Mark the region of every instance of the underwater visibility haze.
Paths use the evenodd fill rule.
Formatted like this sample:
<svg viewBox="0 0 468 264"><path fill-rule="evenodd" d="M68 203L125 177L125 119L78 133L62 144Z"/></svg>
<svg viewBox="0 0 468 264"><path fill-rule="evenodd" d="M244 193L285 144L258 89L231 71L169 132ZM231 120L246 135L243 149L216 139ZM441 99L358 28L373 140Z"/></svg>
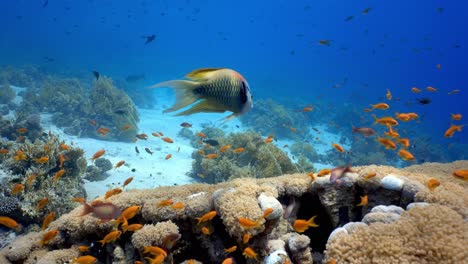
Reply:
<svg viewBox="0 0 468 264"><path fill-rule="evenodd" d="M117 1L107 0L22 0L1 2L0 65L0 263L421 263L466 263L468 184L468 137L467 132L468 66L465 1L350 1L328 0L273 1L155 0Z"/></svg>

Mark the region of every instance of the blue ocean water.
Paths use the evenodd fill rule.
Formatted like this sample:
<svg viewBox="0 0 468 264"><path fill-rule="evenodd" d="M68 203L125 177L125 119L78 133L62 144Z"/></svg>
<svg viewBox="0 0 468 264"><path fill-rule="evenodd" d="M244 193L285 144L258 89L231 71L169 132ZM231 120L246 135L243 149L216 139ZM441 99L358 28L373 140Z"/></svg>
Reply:
<svg viewBox="0 0 468 264"><path fill-rule="evenodd" d="M420 116L420 122L406 125L412 137L426 137L428 144L440 144L446 147L468 144L467 131L457 132L453 138L444 138L443 133L451 125L450 113L458 113L468 117L466 105L468 96L466 72L468 62L466 49L468 36L464 33L467 23L463 11L468 5L460 1L284 1L167 1L113 1L109 0L65 1L48 0L34 1L1 1L1 4L0 65L15 65L36 64L53 71L79 76L88 76L93 69L112 77L123 77L134 74L144 74L148 85L164 80L179 78L191 70L202 67L226 67L236 69L247 78L256 100L270 98L288 103L291 109L300 109L306 104L330 106L329 116L323 116L324 122L334 121L349 133L351 123L361 126L370 126L374 120L368 115L363 121L334 118L333 112L360 111L372 103L385 102L386 89L392 91L391 112L417 112ZM452 159L467 157L468 148L461 148L462 153L452 153ZM423 106L417 103L418 98L429 98L431 103ZM143 36L156 35L155 40L146 45ZM409 90L414 86L424 91L417 95ZM424 89L429 85L439 90L433 94ZM458 88L460 93L452 95L447 93ZM327 40L329 45L320 45L319 40Z"/></svg>

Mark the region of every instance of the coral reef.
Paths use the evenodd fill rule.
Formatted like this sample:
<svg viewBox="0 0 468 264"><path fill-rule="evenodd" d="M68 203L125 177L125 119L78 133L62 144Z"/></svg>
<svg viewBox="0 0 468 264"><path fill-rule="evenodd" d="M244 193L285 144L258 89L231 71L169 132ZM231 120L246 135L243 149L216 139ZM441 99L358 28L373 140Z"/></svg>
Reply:
<svg viewBox="0 0 468 264"><path fill-rule="evenodd" d="M10 85L6 79L4 79L0 86L0 104L10 104L14 99L16 95L15 91L12 89Z"/></svg>
<svg viewBox="0 0 468 264"><path fill-rule="evenodd" d="M74 197L86 196L82 183L81 177L86 167L86 161L83 157L83 150L67 145L56 136L50 133L43 134L32 143L27 136L23 143L7 141L0 141L0 148L3 152L0 157L0 163L4 175L0 179L0 215L7 215L15 219L26 227L30 228L35 224L41 226L44 218L48 213L53 212L58 216L68 212L76 206L70 199ZM38 204L45 198L43 206Z"/></svg>
<svg viewBox="0 0 468 264"><path fill-rule="evenodd" d="M99 80L95 81L94 86L91 92L90 104L92 107L89 112L89 116L96 120L98 127L112 128L109 132L101 136L101 138L109 140L114 140L130 142L134 140L138 130L137 124L139 120L138 114L134 104L128 95L126 95L123 91L116 88L112 83L111 79L101 76Z"/></svg>
<svg viewBox="0 0 468 264"><path fill-rule="evenodd" d="M240 116L241 122L255 131L257 131L264 135L273 134L279 138L287 138L298 139L302 138L309 133L309 122L308 117L305 113L292 111L279 103L271 99L264 100L260 99L255 102L255 107L250 111L249 115L244 115Z"/></svg>
<svg viewBox="0 0 468 264"><path fill-rule="evenodd" d="M109 78L102 76L91 85L87 86L81 80L74 78L66 78L48 74L35 68L27 68L23 70L12 68L6 68L0 71L0 79L3 83L0 87L0 92L9 110L16 110L17 119L20 120L31 115L35 115L39 112L49 112L53 123L62 128L67 133L80 136L86 136L106 140L131 142L135 139L138 129L137 125L139 120L137 111L130 97L122 90L115 87ZM11 102L15 93L10 89L9 83L25 88L19 94L22 100L18 100L19 105Z"/></svg>
<svg viewBox="0 0 468 264"><path fill-rule="evenodd" d="M166 263L186 263L193 258L202 263L220 263L231 256L238 263L288 263L327 263L333 260L339 263L403 263L407 262L430 263L463 263L468 257L468 253L464 248L468 240L467 210L468 196L465 188L456 183L443 180L450 168L459 167L468 167L468 161L460 161L455 164L431 164L433 174L406 171L384 166L370 166L356 167L335 182L330 182L330 176L314 177L304 174L295 174L262 179L244 178L212 185L202 184L156 188L151 190L130 190L100 201L109 203L123 211L122 217L110 222L100 223L94 214L82 215L83 207L77 208L51 223L47 230L22 235L0 251L0 260L7 264L20 262L29 263L35 258L39 263L68 261L79 255L90 254L103 263L127 263L155 257ZM313 217L318 227L297 231L295 222ZM58 229L58 235L42 248L38 245L45 232ZM432 190L427 187L428 178L442 175L439 186ZM109 236L105 234L117 234L118 238L104 245L95 242ZM134 231L120 232L125 226L141 224L142 228ZM76 245L91 245L87 253L79 253ZM359 196L368 196L367 202L359 205ZM371 171L377 174L372 177L367 177Z"/></svg>
<svg viewBox="0 0 468 264"><path fill-rule="evenodd" d="M84 178L90 181L101 181L105 179L110 175L106 172L112 169L112 164L108 159L104 158L99 158L94 161L94 165L90 165L86 168L86 172L84 176Z"/></svg>
<svg viewBox="0 0 468 264"><path fill-rule="evenodd" d="M286 173L298 172L298 170L284 152L274 145L269 143L265 143L260 134L251 131L240 133L229 134L226 138L220 129L206 128L201 131L210 139L214 138L219 142L219 146L212 146L200 140L193 141L192 144L197 148L203 148L193 152L192 157L194 158L191 175L196 178L201 178L205 181L211 183L216 183L240 177L249 177L260 178L276 176ZM230 146L229 149L221 150L224 146ZM212 158L210 155L216 155Z"/></svg>

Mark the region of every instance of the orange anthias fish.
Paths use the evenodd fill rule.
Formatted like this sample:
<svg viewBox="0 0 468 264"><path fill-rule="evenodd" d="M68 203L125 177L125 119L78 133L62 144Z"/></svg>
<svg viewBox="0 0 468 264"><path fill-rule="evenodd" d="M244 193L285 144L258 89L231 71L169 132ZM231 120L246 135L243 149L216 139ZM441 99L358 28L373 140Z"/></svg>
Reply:
<svg viewBox="0 0 468 264"><path fill-rule="evenodd" d="M320 170L317 174L317 177L322 177L331 173L331 170L329 169L324 169Z"/></svg>
<svg viewBox="0 0 468 264"><path fill-rule="evenodd" d="M387 126L388 125L393 126L398 125L398 123L395 119L391 117L387 117L377 118L377 116L375 115L371 115L374 117L375 123L375 124L379 124Z"/></svg>
<svg viewBox="0 0 468 264"><path fill-rule="evenodd" d="M445 131L444 136L445 137L449 138L453 136L453 135L456 131L461 132L463 127L465 126L463 125L457 125L451 124L451 126Z"/></svg>
<svg viewBox="0 0 468 264"><path fill-rule="evenodd" d="M61 153L60 152L58 156L59 164L59 168L62 168L64 163L65 159L64 155Z"/></svg>
<svg viewBox="0 0 468 264"><path fill-rule="evenodd" d="M144 246L144 252L142 253L149 253L153 255L160 255L160 254L164 256L165 257L167 256L167 252L163 249L157 246Z"/></svg>
<svg viewBox="0 0 468 264"><path fill-rule="evenodd" d="M421 93L421 90L416 87L412 87L411 90L411 92L416 93Z"/></svg>
<svg viewBox="0 0 468 264"><path fill-rule="evenodd" d="M392 98L392 95L389 89L387 89L386 97L388 101L389 99L389 102Z"/></svg>
<svg viewBox="0 0 468 264"><path fill-rule="evenodd" d="M165 156L165 160L167 160L171 158L172 156L172 154L168 154Z"/></svg>
<svg viewBox="0 0 468 264"><path fill-rule="evenodd" d="M400 149L398 152L398 154L403 160L412 161L415 159L413 155L413 154L408 151L404 149Z"/></svg>
<svg viewBox="0 0 468 264"><path fill-rule="evenodd" d="M130 129L131 127L132 129L132 126L128 124L127 124L121 127L122 132L123 131L126 131Z"/></svg>
<svg viewBox="0 0 468 264"><path fill-rule="evenodd" d="M204 235L210 235L211 234L211 230L207 227L202 227L201 230Z"/></svg>
<svg viewBox="0 0 468 264"><path fill-rule="evenodd" d="M41 229L41 230L45 230L53 220L55 217L55 212L52 212L50 213L44 218L43 223Z"/></svg>
<svg viewBox="0 0 468 264"><path fill-rule="evenodd" d="M436 92L437 90L437 89L431 86L428 86L426 89L427 91L432 92Z"/></svg>
<svg viewBox="0 0 468 264"><path fill-rule="evenodd" d="M233 264L234 262L233 258L231 257L224 259L221 264Z"/></svg>
<svg viewBox="0 0 468 264"><path fill-rule="evenodd" d="M332 145L338 152L343 153L344 151L343 147L340 145L336 143L332 143Z"/></svg>
<svg viewBox="0 0 468 264"><path fill-rule="evenodd" d="M405 148L409 148L410 144L410 142L408 138L399 138L401 139L396 139L398 143L402 144Z"/></svg>
<svg viewBox="0 0 468 264"><path fill-rule="evenodd" d="M63 142L60 146L60 149L63 150L68 150L71 148L69 146L64 143Z"/></svg>
<svg viewBox="0 0 468 264"><path fill-rule="evenodd" d="M73 259L73 263L80 264L94 264L98 261L97 260L94 256L88 255L84 255L86 256L81 256Z"/></svg>
<svg viewBox="0 0 468 264"><path fill-rule="evenodd" d="M451 119L456 121L460 121L462 119L462 115L460 114L451 114Z"/></svg>
<svg viewBox="0 0 468 264"><path fill-rule="evenodd" d="M46 205L49 199L46 197L45 197L41 199L36 206L36 210L38 211Z"/></svg>
<svg viewBox="0 0 468 264"><path fill-rule="evenodd" d="M97 131L97 133L104 135L104 136L108 134L107 133L111 130L108 128L101 127L101 129L100 127Z"/></svg>
<svg viewBox="0 0 468 264"><path fill-rule="evenodd" d="M236 251L237 247L238 246L232 246L232 247L225 249L224 250L225 253L232 253Z"/></svg>
<svg viewBox="0 0 468 264"><path fill-rule="evenodd" d="M41 164L47 163L49 161L49 157L48 156L44 156L39 158L37 160L36 158L36 163Z"/></svg>
<svg viewBox="0 0 468 264"><path fill-rule="evenodd" d="M122 187L123 188L132 182L133 178L134 177L130 177L126 179L123 184Z"/></svg>
<svg viewBox="0 0 468 264"><path fill-rule="evenodd" d="M233 153L241 153L245 151L245 148L237 148L233 150Z"/></svg>
<svg viewBox="0 0 468 264"><path fill-rule="evenodd" d="M184 204L182 202L178 202L172 205L173 210L174 209L179 210L184 208Z"/></svg>
<svg viewBox="0 0 468 264"><path fill-rule="evenodd" d="M201 132L196 132L195 134L201 138L206 138L207 137L206 134L205 134Z"/></svg>
<svg viewBox="0 0 468 264"><path fill-rule="evenodd" d="M26 160L27 156L26 155L22 150L17 150L19 151L16 151L14 158L17 161Z"/></svg>
<svg viewBox="0 0 468 264"><path fill-rule="evenodd" d="M100 150L95 153L91 159L93 161L99 158L105 154L105 150L103 149Z"/></svg>
<svg viewBox="0 0 468 264"><path fill-rule="evenodd" d="M115 195L122 193L122 189L120 188L115 188L113 189L112 189L106 192L105 195L105 199L107 199L112 196Z"/></svg>
<svg viewBox="0 0 468 264"><path fill-rule="evenodd" d="M163 82L152 86L149 88L169 87L174 88L176 95L176 102L169 108L163 111L164 113L177 111L194 103L197 104L184 111L180 112L175 116L188 115L204 112L207 113L222 113L226 111L232 112L232 114L225 118L226 121L230 120L247 112L253 107L253 101L249 86L245 78L239 73L231 69L223 68L204 68L193 71L184 76L190 80L175 80Z"/></svg>
<svg viewBox="0 0 468 264"><path fill-rule="evenodd" d="M231 147L231 145L224 145L226 146L222 146L219 151L222 152L224 152L230 149Z"/></svg>
<svg viewBox="0 0 468 264"><path fill-rule="evenodd" d="M201 224L200 223L212 220L217 214L217 212L215 211L211 211L207 213L202 216L203 217L196 218L198 221L197 225Z"/></svg>
<svg viewBox="0 0 468 264"><path fill-rule="evenodd" d="M355 206L366 206L368 203L368 196L366 195L364 196L360 196L361 200L361 202Z"/></svg>
<svg viewBox="0 0 468 264"><path fill-rule="evenodd" d="M120 167L125 164L125 161L123 160L119 161L114 167L114 169L116 169Z"/></svg>
<svg viewBox="0 0 468 264"><path fill-rule="evenodd" d="M59 232L58 230L52 230L44 234L44 235L40 242L41 246L43 246L47 244L57 236Z"/></svg>
<svg viewBox="0 0 468 264"><path fill-rule="evenodd" d="M218 157L218 154L216 153L211 153L213 154L209 154L205 155L205 158L208 159L213 159Z"/></svg>
<svg viewBox="0 0 468 264"><path fill-rule="evenodd" d="M465 180L468 180L468 170L457 170L457 171L452 172L453 176L461 178Z"/></svg>
<svg viewBox="0 0 468 264"><path fill-rule="evenodd" d="M377 140L378 142L384 146L385 146L386 149L396 149L396 144L391 140L386 138L378 137Z"/></svg>
<svg viewBox="0 0 468 264"><path fill-rule="evenodd" d="M103 246L108 243L114 242L115 241L119 238L122 233L122 232L118 230L116 230L109 232L103 239L98 241L99 242L100 242L102 246Z"/></svg>
<svg viewBox="0 0 468 264"><path fill-rule="evenodd" d="M53 178L53 180L56 184L58 182L60 178L64 175L65 171L64 169L60 169L60 170L56 172Z"/></svg>
<svg viewBox="0 0 468 264"><path fill-rule="evenodd" d="M21 228L20 224L19 224L13 219L9 217L5 216L0 216L0 225L2 225L11 229L19 230Z"/></svg>
<svg viewBox="0 0 468 264"><path fill-rule="evenodd" d="M375 177L377 174L376 172L371 172L367 173L367 174L362 177L367 180L368 179Z"/></svg>
<svg viewBox="0 0 468 264"><path fill-rule="evenodd" d="M13 196L19 193L24 190L24 185L20 183L18 183L13 186L10 194Z"/></svg>
<svg viewBox="0 0 468 264"><path fill-rule="evenodd" d="M370 109L371 111L375 109L386 110L390 108L388 104L384 103L379 103L375 104L371 104L371 109Z"/></svg>
<svg viewBox="0 0 468 264"><path fill-rule="evenodd" d="M157 206L160 207L168 206L173 204L173 201L171 199L167 199L165 200L164 200L158 203Z"/></svg>
<svg viewBox="0 0 468 264"><path fill-rule="evenodd" d="M400 120L404 122L406 122L419 118L419 115L415 113L411 112L409 113L395 113L395 116Z"/></svg>
<svg viewBox="0 0 468 264"><path fill-rule="evenodd" d="M243 252L242 255L243 255L248 259L253 259L257 260L257 255L255 251L249 247L246 247Z"/></svg>
<svg viewBox="0 0 468 264"><path fill-rule="evenodd" d="M119 223L120 222L123 222L123 219L129 220L136 216L141 209L141 206L134 205L127 208L122 212L121 216L117 219Z"/></svg>
<svg viewBox="0 0 468 264"><path fill-rule="evenodd" d="M298 219L294 221L293 226L294 230L299 233L303 233L304 232L310 227L316 227L320 226L318 225L314 222L314 219L318 216L316 215L307 220L299 219Z"/></svg>
<svg viewBox="0 0 468 264"><path fill-rule="evenodd" d="M262 218L267 218L273 211L273 209L271 208L267 208L266 210L265 208L264 214L263 212Z"/></svg>
<svg viewBox="0 0 468 264"><path fill-rule="evenodd" d="M242 240L243 244L247 244L249 241L251 237L252 236L248 233L246 233L245 235L244 233Z"/></svg>
<svg viewBox="0 0 468 264"><path fill-rule="evenodd" d="M400 134L392 129L392 126L387 125L389 126L387 126L388 130L389 131L384 132L384 134L392 138L396 138L400 137Z"/></svg>
<svg viewBox="0 0 468 264"><path fill-rule="evenodd" d="M245 228L248 229L253 228L261 226L260 225L259 221L254 221L250 219L241 217L238 220L240 225Z"/></svg>
<svg viewBox="0 0 468 264"><path fill-rule="evenodd" d="M161 139L167 143L174 143L174 142L171 138L167 137L164 137Z"/></svg>
<svg viewBox="0 0 468 264"><path fill-rule="evenodd" d="M427 184L428 188L432 191L433 190L439 186L440 186L440 181L434 178L430 178L427 182Z"/></svg>

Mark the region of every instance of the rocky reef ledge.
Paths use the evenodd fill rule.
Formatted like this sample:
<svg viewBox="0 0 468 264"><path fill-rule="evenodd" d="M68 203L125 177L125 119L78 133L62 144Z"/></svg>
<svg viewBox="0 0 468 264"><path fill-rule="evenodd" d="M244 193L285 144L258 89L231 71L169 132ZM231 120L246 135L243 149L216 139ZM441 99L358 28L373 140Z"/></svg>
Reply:
<svg viewBox="0 0 468 264"><path fill-rule="evenodd" d="M82 215L85 206L80 206L69 213L52 222L46 230L20 235L11 243L0 251L0 263L67 263L75 260L87 263L221 263L232 257L238 263L463 263L468 259L468 197L466 179L452 176L453 171L468 169L468 161L458 161L448 164L431 163L400 169L383 166L372 166L355 167L336 182L330 182L330 174L320 177L316 175L296 174L264 179L242 178L214 185L201 184L126 191L106 199L97 199L116 206L123 212L120 221L103 222L93 214ZM315 227L312 223L302 230L297 220L307 220L314 216ZM44 235L52 230L57 230L57 236L44 243ZM105 239L110 232L117 235L115 241L96 242ZM146 246L157 246L163 249L162 253L153 252ZM125 213L132 205L135 209L132 214ZM133 232L130 225L138 224ZM89 259L77 257L89 255Z"/></svg>

